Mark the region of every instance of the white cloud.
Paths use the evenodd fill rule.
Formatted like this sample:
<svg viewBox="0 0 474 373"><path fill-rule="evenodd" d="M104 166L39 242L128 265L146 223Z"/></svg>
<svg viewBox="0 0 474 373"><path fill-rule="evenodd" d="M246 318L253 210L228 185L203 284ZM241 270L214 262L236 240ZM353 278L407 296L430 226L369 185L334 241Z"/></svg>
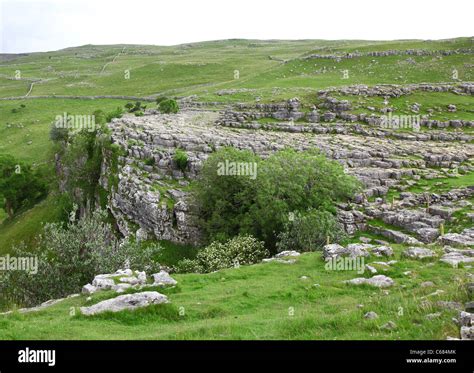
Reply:
<svg viewBox="0 0 474 373"><path fill-rule="evenodd" d="M123 43L169 45L190 42L231 38L274 39L372 39L381 40L417 38L422 39L437 39L472 35L473 0L452 0L448 2L401 0L389 3L378 0L317 1L313 0L241 0L233 2L221 0L126 1L122 0L47 0L41 1L1 0L0 26L1 36L0 52L24 52L52 50L86 44L116 44Z"/></svg>

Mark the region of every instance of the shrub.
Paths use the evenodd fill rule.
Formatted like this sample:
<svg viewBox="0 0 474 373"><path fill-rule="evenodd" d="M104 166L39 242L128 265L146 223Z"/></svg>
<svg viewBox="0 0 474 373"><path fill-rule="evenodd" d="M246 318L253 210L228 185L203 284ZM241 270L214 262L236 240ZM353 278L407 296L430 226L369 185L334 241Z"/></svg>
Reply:
<svg viewBox="0 0 474 373"><path fill-rule="evenodd" d="M129 241L120 242L112 234L112 227L105 222L107 215L104 211L99 210L87 217L76 222L73 217L65 227L60 223L46 224L34 254L38 256L38 272L34 274L22 271L7 271L0 280L0 292L11 303L28 306L32 306L49 299L63 297L80 291L83 285L92 281L93 277L100 273L110 273L125 267L152 272L159 270L159 264L152 260L160 246L156 245L142 249L139 244ZM13 249L12 255L19 257L32 257L32 253L26 251L24 245Z"/></svg>
<svg viewBox="0 0 474 373"><path fill-rule="evenodd" d="M179 109L178 103L173 99L167 99L160 101L158 106L161 113L168 114L174 114L178 113Z"/></svg>
<svg viewBox="0 0 474 373"><path fill-rule="evenodd" d="M333 214L327 211L311 210L303 214L299 213L294 214L293 220L289 220L285 227L284 231L279 234L276 246L279 252L287 250L295 250L300 252L309 251L314 251L322 248L326 243L329 236L330 242L335 242L344 239L345 235L344 231Z"/></svg>
<svg viewBox="0 0 474 373"><path fill-rule="evenodd" d="M184 259L180 261L179 261L175 267L174 265L174 270L179 273L202 273L204 272L204 268L200 265L198 261L194 259Z"/></svg>
<svg viewBox="0 0 474 373"><path fill-rule="evenodd" d="M101 110L95 110L92 114L94 118L95 125L98 127L107 123L107 116L105 112Z"/></svg>
<svg viewBox="0 0 474 373"><path fill-rule="evenodd" d="M142 112L146 109L146 105L141 105L143 104L139 101L138 101L134 103L128 102L130 103L125 104L125 107L129 113Z"/></svg>
<svg viewBox="0 0 474 373"><path fill-rule="evenodd" d="M245 265L257 263L269 256L269 252L264 247L264 243L257 240L251 236L237 236L224 243L218 242L214 242L199 252L194 260L187 259L180 262L177 267L178 270L189 272L200 272L204 273L213 272L221 269L228 268L238 265Z"/></svg>
<svg viewBox="0 0 474 373"><path fill-rule="evenodd" d="M188 157L186 153L186 152L181 149L177 149L174 155L173 159L179 169L183 172L186 170L188 163Z"/></svg>
<svg viewBox="0 0 474 373"><path fill-rule="evenodd" d="M54 142L67 142L69 138L69 132L68 128L58 127L54 122L51 127L50 134L50 139Z"/></svg>
<svg viewBox="0 0 474 373"><path fill-rule="evenodd" d="M20 104L20 107L18 108L12 108L11 111L13 113L17 113L21 111L22 109L26 108L26 105L24 104Z"/></svg>
<svg viewBox="0 0 474 373"><path fill-rule="evenodd" d="M144 164L150 166L154 166L156 162L155 163L155 158L151 157L149 158L147 158L144 162Z"/></svg>
<svg viewBox="0 0 474 373"><path fill-rule="evenodd" d="M76 197L76 202L80 204L86 204L88 200L94 202L100 177L103 154L102 149L106 141L110 141L107 136L102 136L102 131L88 131L84 129L69 137L69 144L63 150L62 163L68 172L68 176L64 185L68 193L77 197L77 190L80 189L84 192L81 195L81 201Z"/></svg>
<svg viewBox="0 0 474 373"><path fill-rule="evenodd" d="M122 117L123 113L123 112L122 108L118 107L113 111L109 112L106 115L106 123L109 123L112 119L117 118L118 118Z"/></svg>

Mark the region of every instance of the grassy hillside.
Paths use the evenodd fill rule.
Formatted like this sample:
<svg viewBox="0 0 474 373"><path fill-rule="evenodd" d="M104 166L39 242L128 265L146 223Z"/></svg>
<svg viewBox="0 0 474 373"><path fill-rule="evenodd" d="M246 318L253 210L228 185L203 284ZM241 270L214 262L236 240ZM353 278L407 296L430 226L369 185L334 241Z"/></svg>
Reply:
<svg viewBox="0 0 474 373"><path fill-rule="evenodd" d="M42 311L25 314L14 313L8 316L0 316L1 338L6 339L329 339L444 339L447 335L456 336L458 331L451 319L457 311L439 308L435 303L440 300L466 301L467 297L463 282L466 269L454 269L440 262L402 260L383 273L393 278L396 284L388 290L343 284L343 281L360 276L350 271L326 271L320 252L301 255L295 264L268 263L225 270L205 275L190 274L173 276L178 280L178 287L166 290L156 289L168 296L171 304L152 306L136 311L123 311L117 314L109 313L91 317L79 315L77 307L90 305L115 295L110 292L95 294L89 302L86 296L69 299ZM374 320L363 319L367 311L375 311L380 317ZM391 331L380 327L391 320L398 326ZM434 287L420 287L423 281L433 281ZM426 315L440 311L439 316L429 320ZM397 261L402 246L396 245ZM77 311L77 315L69 316L72 308ZM439 295L429 295L438 290Z"/></svg>
<svg viewBox="0 0 474 373"><path fill-rule="evenodd" d="M417 56L411 58L416 62L413 66L405 62L409 56L363 57L337 62L330 60L303 60L299 58L315 53L324 54L357 51L374 51L398 49L452 50L462 48L472 48L472 41L469 37L444 41L405 41L383 42L353 41L271 41L229 40L188 44L170 47L125 45L105 46L85 46L53 52L33 54L0 64L0 97L26 94L31 80L38 80L30 95L76 95L123 94L143 96L164 93L175 94L181 96L196 94L210 100L215 99L216 90L235 88L253 88L259 91L252 97L261 96L271 99L264 91L269 88L292 89L287 98L303 87L317 89L334 85L396 83L405 83L450 81L452 68L458 69L460 79L466 81L473 80L472 71L468 63L472 61L472 55L453 55L440 58L431 56ZM350 69L350 80L340 79L342 69ZM16 71L21 71L21 80L13 80ZM130 71L130 79L125 78L125 70ZM239 70L239 78L235 79L234 70ZM327 72L322 74L317 71L326 68Z"/></svg>
<svg viewBox="0 0 474 373"><path fill-rule="evenodd" d="M222 40L165 47L144 45L87 45L50 52L29 54L0 62L0 154L10 154L34 167L54 167L54 150L48 134L55 117L64 113L86 115L98 110L111 111L128 102L119 96L135 96L150 99L160 95L206 102L234 103L279 102L295 97L299 98L305 111L322 102L316 93L321 89L354 85L400 84L474 81L473 37L435 41L411 40L389 41L342 40L335 41L315 40L282 41L278 40ZM179 282L178 288L161 290L169 296L171 304L151 307L134 312L124 312L93 317L70 316L71 308L88 305L115 295L110 292L93 295L91 302L81 295L36 313L0 316L0 339L345 339L444 339L447 335L458 336L459 330L452 320L458 311L440 308L435 304L438 300L463 302L468 300L464 285L469 268L453 268L436 260L426 261L399 260L403 245L390 244L396 251L397 263L379 272L395 279L395 286L387 290L345 285L343 281L360 276L353 272L326 270L320 253L303 254L295 264L267 263L226 270L204 275L190 274L173 275ZM12 246L23 241L33 249L44 222L58 221L63 211L52 191L48 197L30 209L21 211L11 220L0 207L0 256L8 253ZM389 101L394 114L412 114L412 104L419 103L420 115L431 113L431 119L446 121L453 119L474 120L472 96L418 91ZM307 57L314 55L342 55L353 52L367 52L409 49L436 51L470 49L471 53L447 55L400 55L379 57L365 56L339 60ZM474 184L472 172L457 178L421 179L405 191L438 193ZM351 101L351 113L380 113L385 104L382 97L344 96L334 92L334 97ZM178 259L196 254L196 248L174 246L166 243L161 259L164 264L173 264ZM466 206L456 226L447 225L446 229L457 231L472 224L465 214L473 210ZM363 317L367 311L375 311L380 319L368 320ZM391 331L380 327L390 320L398 326ZM390 188L387 198L398 197L401 191ZM473 133L473 127L445 130ZM433 281L433 287L421 287L423 281ZM456 113L448 110L448 104L456 104ZM430 318L426 315L438 312L438 316ZM277 120L262 118L262 123ZM453 79L454 68L459 78ZM434 247L440 255L441 247Z"/></svg>
<svg viewBox="0 0 474 373"><path fill-rule="evenodd" d="M0 126L0 153L11 155L20 160L36 166L47 166L54 175L53 161L54 157L53 144L49 138L51 126L56 116L64 113L82 115L92 114L96 110L111 111L118 107L123 107L125 101L109 99L83 100L63 99L39 99L35 100L12 100L0 102L0 116L2 120ZM60 213L54 197L53 196L28 211L23 211L12 220L6 220L6 213L0 207L0 254L9 251L10 247L23 241L29 244L34 244L35 236L41 232L43 222L55 221ZM11 111L18 108L17 112ZM22 109L20 105L25 105Z"/></svg>
<svg viewBox="0 0 474 373"><path fill-rule="evenodd" d="M2 120L0 127L0 153L5 153L10 154L19 159L30 163L37 164L52 160L52 144L49 138L49 133L57 115L61 116L66 112L71 115L84 115L91 114L96 110L111 111L118 107L122 107L127 102L123 100L102 99L90 100L56 99L39 99L35 100L12 100L0 102L0 116ZM12 112L13 109L18 109L18 112ZM25 105L24 109L19 105Z"/></svg>

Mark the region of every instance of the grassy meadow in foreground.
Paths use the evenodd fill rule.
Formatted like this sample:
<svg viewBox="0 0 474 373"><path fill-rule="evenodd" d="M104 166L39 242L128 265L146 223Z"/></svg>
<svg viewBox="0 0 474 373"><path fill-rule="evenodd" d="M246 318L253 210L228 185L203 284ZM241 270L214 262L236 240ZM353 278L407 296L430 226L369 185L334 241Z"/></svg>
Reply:
<svg viewBox="0 0 474 373"><path fill-rule="evenodd" d="M109 313L91 317L81 316L77 307L90 305L114 296L113 292L95 293L89 302L84 295L69 299L42 311L25 314L16 313L0 317L1 338L6 339L329 339L444 339L447 335L456 336L458 331L451 319L457 311L438 308L435 303L439 300L467 300L467 295L462 282L466 270L462 268L455 269L437 261L400 261L382 273L394 278L395 286L386 290L363 286L353 286L343 283L344 280L367 275L359 275L354 271L327 271L320 253L309 253L299 256L295 264L267 263L224 270L210 274L177 274L172 276L178 280L177 288L155 289L169 296L170 304L153 306L140 310ZM364 319L364 314L369 311L375 311L380 318L373 320ZM381 327L390 320L397 325L392 331ZM423 281L433 281L434 287L420 287ZM440 311L439 316L430 320L426 315ZM396 245L397 261L402 247ZM439 290L444 290L438 295L429 295ZM73 307L77 315L69 316ZM374 258L368 261L378 261Z"/></svg>

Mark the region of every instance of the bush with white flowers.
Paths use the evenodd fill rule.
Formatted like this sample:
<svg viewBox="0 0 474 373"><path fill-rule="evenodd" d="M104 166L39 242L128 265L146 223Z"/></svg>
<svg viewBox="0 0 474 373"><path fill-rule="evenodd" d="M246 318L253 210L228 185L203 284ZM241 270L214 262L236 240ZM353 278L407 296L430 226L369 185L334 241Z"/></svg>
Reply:
<svg viewBox="0 0 474 373"><path fill-rule="evenodd" d="M176 270L180 272L195 272L206 273L215 271L226 268L257 263L270 255L269 251L264 247L264 243L247 234L246 236L237 236L225 242L214 242L199 252L194 260L187 259L178 263Z"/></svg>

